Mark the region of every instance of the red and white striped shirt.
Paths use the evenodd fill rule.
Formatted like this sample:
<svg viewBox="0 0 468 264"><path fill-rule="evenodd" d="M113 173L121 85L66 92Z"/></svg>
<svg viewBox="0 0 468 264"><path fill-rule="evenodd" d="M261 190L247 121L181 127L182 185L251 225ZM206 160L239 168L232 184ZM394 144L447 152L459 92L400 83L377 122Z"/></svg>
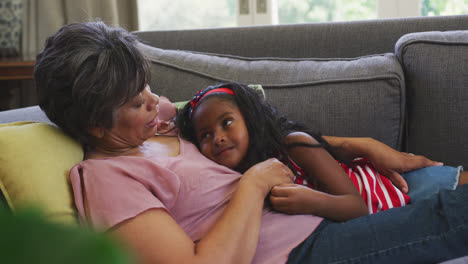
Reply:
<svg viewBox="0 0 468 264"><path fill-rule="evenodd" d="M385 176L379 174L373 167L369 160L365 159L355 159L351 167L339 162L338 163L348 175L356 187L359 191L367 206L370 214L377 212L386 210L395 207L401 207L409 203L410 199L408 195L403 193ZM303 169L296 164L289 158L294 170L296 176L295 183L314 188L312 183L306 180L307 176Z"/></svg>

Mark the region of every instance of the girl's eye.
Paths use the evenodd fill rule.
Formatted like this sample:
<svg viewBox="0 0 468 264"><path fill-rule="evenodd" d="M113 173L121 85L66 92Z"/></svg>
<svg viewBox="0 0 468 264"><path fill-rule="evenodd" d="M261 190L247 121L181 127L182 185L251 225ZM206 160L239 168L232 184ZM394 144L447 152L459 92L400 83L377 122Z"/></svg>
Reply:
<svg viewBox="0 0 468 264"><path fill-rule="evenodd" d="M228 125L232 124L233 121L231 119L227 119L223 121L223 126L225 127L226 126L230 126Z"/></svg>
<svg viewBox="0 0 468 264"><path fill-rule="evenodd" d="M209 133L202 133L199 137L199 141L201 141L205 139L209 136Z"/></svg>

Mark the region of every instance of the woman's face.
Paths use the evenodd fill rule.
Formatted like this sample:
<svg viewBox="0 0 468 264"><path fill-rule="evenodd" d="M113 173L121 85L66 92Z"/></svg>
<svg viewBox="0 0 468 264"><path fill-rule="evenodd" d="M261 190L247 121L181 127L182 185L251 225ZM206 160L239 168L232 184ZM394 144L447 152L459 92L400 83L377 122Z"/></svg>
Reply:
<svg viewBox="0 0 468 264"><path fill-rule="evenodd" d="M154 136L157 130L157 118L159 111L159 98L156 94L152 93L148 84L143 91L117 110L113 128L106 131L106 138L118 146L122 146L135 147L141 145L146 140Z"/></svg>
<svg viewBox="0 0 468 264"><path fill-rule="evenodd" d="M209 98L197 107L193 115L194 127L197 139L199 143L200 151L203 155L219 164L223 165L232 169L236 169L241 164L247 153L249 144L249 139L247 127L243 116L236 105L229 101L216 98Z"/></svg>

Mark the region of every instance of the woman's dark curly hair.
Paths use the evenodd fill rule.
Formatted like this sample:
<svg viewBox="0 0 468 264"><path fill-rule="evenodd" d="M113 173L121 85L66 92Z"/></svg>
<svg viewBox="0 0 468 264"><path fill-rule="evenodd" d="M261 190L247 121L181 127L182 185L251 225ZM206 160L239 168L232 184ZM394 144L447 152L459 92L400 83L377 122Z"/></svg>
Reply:
<svg viewBox="0 0 468 264"><path fill-rule="evenodd" d="M245 85L237 83L221 83L214 86L210 86L203 90L199 95L200 96L213 89L223 87L229 88L234 92L235 96L225 93L212 93L205 96L198 102L197 107L209 98L215 97L231 102L238 107L245 120L248 131L250 145L241 167L235 170L243 172L252 166L260 162L273 157L287 156L287 149L298 145L312 147L322 147L329 148L328 144L319 134L312 131L302 124L290 121L284 116L279 115L276 109L259 96L254 90ZM178 114L176 119L176 123L182 137L198 146L199 147L196 136L190 113L192 107L189 102ZM317 140L320 144L294 144L294 146L285 144L285 137L295 131L301 131L309 134Z"/></svg>
<svg viewBox="0 0 468 264"><path fill-rule="evenodd" d="M96 127L112 128L115 115L117 109L142 91L149 82L150 75L149 64L137 47L138 39L124 29L109 27L102 22L73 23L64 26L46 40L45 49L37 55L34 74L39 104L50 120L56 124L64 131L88 148L90 141L89 128Z"/></svg>

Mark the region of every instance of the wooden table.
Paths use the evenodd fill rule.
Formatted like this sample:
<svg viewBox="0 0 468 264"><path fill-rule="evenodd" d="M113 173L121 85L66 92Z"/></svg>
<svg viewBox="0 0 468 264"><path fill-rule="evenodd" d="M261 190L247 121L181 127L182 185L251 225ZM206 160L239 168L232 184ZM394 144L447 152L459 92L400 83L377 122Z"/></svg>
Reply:
<svg viewBox="0 0 468 264"><path fill-rule="evenodd" d="M19 58L12 57L14 58L0 58L0 80L33 80L34 60L26 60Z"/></svg>
<svg viewBox="0 0 468 264"><path fill-rule="evenodd" d="M0 57L0 111L23 107L37 104L36 99L36 93L33 82L33 74L35 61L14 57Z"/></svg>

